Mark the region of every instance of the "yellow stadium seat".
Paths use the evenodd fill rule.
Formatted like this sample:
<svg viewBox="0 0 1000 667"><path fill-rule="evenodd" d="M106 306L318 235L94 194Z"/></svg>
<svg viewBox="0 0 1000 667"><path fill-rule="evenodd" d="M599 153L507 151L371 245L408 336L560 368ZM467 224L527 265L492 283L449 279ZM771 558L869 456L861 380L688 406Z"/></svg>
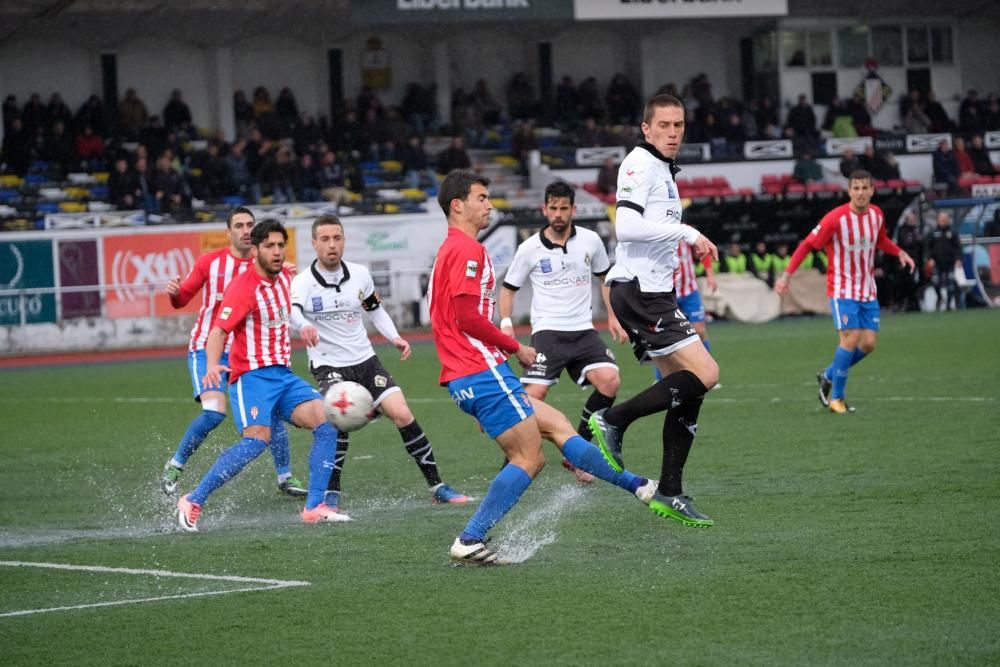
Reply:
<svg viewBox="0 0 1000 667"><path fill-rule="evenodd" d="M0 186L10 188L19 188L24 183L23 179L16 175L12 174L0 176Z"/></svg>
<svg viewBox="0 0 1000 667"><path fill-rule="evenodd" d="M60 210L67 213L79 213L86 212L87 208L85 204L78 202L68 201L64 201L59 204Z"/></svg>
<svg viewBox="0 0 1000 667"><path fill-rule="evenodd" d="M491 198L490 200L494 208L499 209L509 209L511 206L508 200L504 198Z"/></svg>
<svg viewBox="0 0 1000 667"><path fill-rule="evenodd" d="M379 163L381 168L387 171L398 172L402 171L402 162L395 160L386 160Z"/></svg>
<svg viewBox="0 0 1000 667"><path fill-rule="evenodd" d="M109 178L109 172L94 172L93 176L97 183L106 183Z"/></svg>

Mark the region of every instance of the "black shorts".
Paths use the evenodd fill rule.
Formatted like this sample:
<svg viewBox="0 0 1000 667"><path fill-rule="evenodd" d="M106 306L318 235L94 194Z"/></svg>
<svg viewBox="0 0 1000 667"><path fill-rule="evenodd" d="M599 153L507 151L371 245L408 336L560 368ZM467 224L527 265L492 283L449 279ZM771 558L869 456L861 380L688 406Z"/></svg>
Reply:
<svg viewBox="0 0 1000 667"><path fill-rule="evenodd" d="M561 372L565 369L576 384L586 387L590 384L586 379L586 373L595 368L608 367L617 369L614 354L594 329L568 332L548 330L538 331L532 335L531 344L538 352L535 362L522 373L521 382L525 384L553 385L557 383Z"/></svg>
<svg viewBox="0 0 1000 667"><path fill-rule="evenodd" d="M319 366L315 367L310 364L310 370L319 387L320 392L325 395L330 386L342 381L353 381L365 387L371 394L374 400L374 407L378 408L384 397L392 393L401 391L390 374L381 364L376 354L362 363L346 367Z"/></svg>
<svg viewBox="0 0 1000 667"><path fill-rule="evenodd" d="M615 314L623 328L628 332L636 358L641 362L649 361L652 357L665 356L701 340L685 314L678 308L674 292L641 292L637 278L629 282L619 281L612 282L610 288L610 302Z"/></svg>

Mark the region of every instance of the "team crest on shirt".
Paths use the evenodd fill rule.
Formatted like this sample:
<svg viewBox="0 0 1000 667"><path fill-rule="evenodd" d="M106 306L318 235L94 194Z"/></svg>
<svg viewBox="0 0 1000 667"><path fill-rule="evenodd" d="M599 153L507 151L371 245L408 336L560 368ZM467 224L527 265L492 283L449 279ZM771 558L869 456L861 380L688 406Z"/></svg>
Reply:
<svg viewBox="0 0 1000 667"><path fill-rule="evenodd" d="M259 413L258 407L253 405L250 409L250 414L252 419L256 419Z"/></svg>
<svg viewBox="0 0 1000 667"><path fill-rule="evenodd" d="M478 269L478 262L475 260L468 260L466 266L465 273L466 277L473 278L476 276Z"/></svg>
<svg viewBox="0 0 1000 667"><path fill-rule="evenodd" d="M551 273L552 269L551 260L547 258L542 258L540 261L540 268L543 273Z"/></svg>
<svg viewBox="0 0 1000 667"><path fill-rule="evenodd" d="M374 383L376 387L384 388L387 384L387 377L380 375L376 375L374 378Z"/></svg>
<svg viewBox="0 0 1000 667"><path fill-rule="evenodd" d="M219 318L221 320L227 320L232 312L232 307L224 307L220 313Z"/></svg>
<svg viewBox="0 0 1000 667"><path fill-rule="evenodd" d="M364 301L365 299L364 293L363 290L359 290L358 295L359 302L360 301Z"/></svg>
<svg viewBox="0 0 1000 667"><path fill-rule="evenodd" d="M323 301L322 296L313 296L312 299L312 308L313 312L321 312L323 309Z"/></svg>
<svg viewBox="0 0 1000 667"><path fill-rule="evenodd" d="M675 190L673 182L667 179L666 183L668 194L668 199L676 199L677 197L676 190Z"/></svg>
<svg viewBox="0 0 1000 667"><path fill-rule="evenodd" d="M588 252L588 254L585 254L584 258L584 262L585 266L590 266L591 262L591 257Z"/></svg>

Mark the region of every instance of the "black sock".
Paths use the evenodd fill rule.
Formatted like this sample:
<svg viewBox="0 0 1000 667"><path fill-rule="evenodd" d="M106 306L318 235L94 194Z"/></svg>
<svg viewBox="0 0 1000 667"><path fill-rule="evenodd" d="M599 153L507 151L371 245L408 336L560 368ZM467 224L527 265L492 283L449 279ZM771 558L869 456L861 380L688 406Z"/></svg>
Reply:
<svg viewBox="0 0 1000 667"><path fill-rule="evenodd" d="M415 419L411 424L399 429L406 451L414 460L430 487L442 483L437 467L432 448L425 434Z"/></svg>
<svg viewBox="0 0 1000 667"><path fill-rule="evenodd" d="M339 492L341 475L349 444L349 434L338 430L337 443L334 466L328 485L328 491L332 491Z"/></svg>
<svg viewBox="0 0 1000 667"><path fill-rule="evenodd" d="M664 420L663 435L663 456L659 489L660 493L667 496L675 496L683 493L682 486L683 468L693 443L697 428L697 421L703 398L697 397L669 410Z"/></svg>
<svg viewBox="0 0 1000 667"><path fill-rule="evenodd" d="M588 419L595 411L611 407L615 400L615 396L609 397L604 395L595 389L589 397L582 411L580 421L577 430L578 434L586 440L592 440L592 434L588 424Z"/></svg>
<svg viewBox="0 0 1000 667"><path fill-rule="evenodd" d="M704 395L708 389L693 372L685 370L670 374L633 397L610 408L604 414L605 421L624 430L635 420L645 416L670 409L677 404L687 402Z"/></svg>

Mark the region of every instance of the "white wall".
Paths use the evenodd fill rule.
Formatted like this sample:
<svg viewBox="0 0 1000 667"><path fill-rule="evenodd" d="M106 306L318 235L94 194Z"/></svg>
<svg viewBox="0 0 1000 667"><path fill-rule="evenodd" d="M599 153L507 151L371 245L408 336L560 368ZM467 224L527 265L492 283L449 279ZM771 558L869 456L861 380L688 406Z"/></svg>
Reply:
<svg viewBox="0 0 1000 667"><path fill-rule="evenodd" d="M739 85L733 86L731 78L739 79L739 70L734 73L727 71L730 50L739 50L739 40L699 24L688 25L682 22L668 24L664 30L642 37L640 47L643 66L641 92L644 97L650 96L661 86L668 83L675 83L679 92L685 83L698 73L705 73L713 85L713 94L716 98L726 95L740 95Z"/></svg>
<svg viewBox="0 0 1000 667"><path fill-rule="evenodd" d="M0 48L0 79L3 97L9 94L16 94L19 105L23 106L32 93L38 92L45 104L53 92L59 92L73 112L92 94L101 92L101 81L95 70L99 68L99 54L90 53L85 49L72 44L39 40L22 40L8 42Z"/></svg>
<svg viewBox="0 0 1000 667"><path fill-rule="evenodd" d="M282 87L289 87L294 94L300 112L312 114L327 113L329 109L329 100L326 73L326 56L324 47L279 37L263 37L233 44L233 90L242 89L252 102L252 89L262 85L268 89L273 103ZM225 112L233 113L230 106Z"/></svg>
<svg viewBox="0 0 1000 667"><path fill-rule="evenodd" d="M629 61L628 42L620 36L605 29L587 26L571 28L561 32L552 39L554 86L565 75L570 76L575 84L579 85L584 79L591 76L595 77L603 94L612 77L619 72L626 74L633 84L638 87L640 82L635 74L628 71L627 65Z"/></svg>
<svg viewBox="0 0 1000 667"><path fill-rule="evenodd" d="M196 126L211 126L215 120L211 112L212 91L209 84L213 78L211 65L206 52L197 47L177 41L159 38L142 38L123 44L115 50L117 56L119 97L123 98L128 88L135 88L138 95L144 102L150 115L161 115L173 89L180 89L183 98L191 110L193 121Z"/></svg>

